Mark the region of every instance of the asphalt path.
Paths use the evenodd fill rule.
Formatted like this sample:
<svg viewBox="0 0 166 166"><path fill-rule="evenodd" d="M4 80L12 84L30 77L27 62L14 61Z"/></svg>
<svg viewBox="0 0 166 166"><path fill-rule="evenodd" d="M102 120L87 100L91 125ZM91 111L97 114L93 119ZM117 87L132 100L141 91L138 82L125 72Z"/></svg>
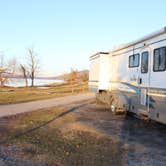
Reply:
<svg viewBox="0 0 166 166"><path fill-rule="evenodd" d="M85 100L89 100L95 98L95 94L93 93L87 93L83 94L80 94L68 96L56 98L41 100L29 102L24 103L10 104L4 105L0 105L0 117L11 116L9 115L14 115L27 112L31 112L32 111L41 109L46 108L57 106L67 105L72 103L81 101Z"/></svg>

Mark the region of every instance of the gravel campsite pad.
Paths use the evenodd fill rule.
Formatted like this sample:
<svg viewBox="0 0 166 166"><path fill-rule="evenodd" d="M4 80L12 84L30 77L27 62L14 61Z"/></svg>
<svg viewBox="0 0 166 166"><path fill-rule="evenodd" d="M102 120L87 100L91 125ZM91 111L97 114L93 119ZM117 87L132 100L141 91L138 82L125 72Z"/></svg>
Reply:
<svg viewBox="0 0 166 166"><path fill-rule="evenodd" d="M165 166L166 160L165 153L166 155L166 146L165 142L166 138L166 126L153 122L149 122L142 120L140 120L130 115L113 115L106 106L97 104L93 101L84 101L66 106L56 107L22 114L5 118L1 118L0 129L1 133L0 158L0 164L6 166L14 166L12 165L20 166L24 165L31 166L70 165L94 165L133 166ZM17 136L18 132L24 132L24 128L31 132L23 134L19 137L14 137L16 138L10 142L10 135L6 137L9 140L4 140L5 136L3 134L13 133ZM34 127L35 131L30 129Z"/></svg>
<svg viewBox="0 0 166 166"><path fill-rule="evenodd" d="M116 115L112 114L106 106L102 105L92 104L82 109L78 112L78 119L94 128L98 129L100 132L104 132L107 135L112 137L112 138L120 140L124 144L124 149L129 150L129 152L126 157L129 160L127 165L150 166L166 166L166 143L165 145L166 137L166 126L155 122L148 122L137 118L132 115Z"/></svg>

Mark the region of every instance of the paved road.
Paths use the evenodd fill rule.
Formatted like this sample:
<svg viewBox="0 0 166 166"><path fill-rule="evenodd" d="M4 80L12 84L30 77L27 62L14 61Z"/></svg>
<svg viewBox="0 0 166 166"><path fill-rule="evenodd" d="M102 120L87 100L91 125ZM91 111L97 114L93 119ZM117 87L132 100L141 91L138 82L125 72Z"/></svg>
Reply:
<svg viewBox="0 0 166 166"><path fill-rule="evenodd" d="M43 100L34 101L25 103L12 104L4 105L0 105L0 117L8 116L10 115L14 115L20 113L28 112L44 108L52 107L57 106L65 105L84 100L88 100L94 98L95 96L95 94L93 93L87 93L85 94L81 94L68 96L56 98L49 99Z"/></svg>

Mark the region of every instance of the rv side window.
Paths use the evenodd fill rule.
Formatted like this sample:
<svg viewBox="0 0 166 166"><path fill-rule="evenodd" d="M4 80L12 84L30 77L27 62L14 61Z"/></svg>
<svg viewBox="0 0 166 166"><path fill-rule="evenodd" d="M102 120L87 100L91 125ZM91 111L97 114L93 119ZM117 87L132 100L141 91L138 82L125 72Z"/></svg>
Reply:
<svg viewBox="0 0 166 166"><path fill-rule="evenodd" d="M162 48L155 49L154 52L154 57L153 70L156 71L164 71L166 67L166 47L162 47Z"/></svg>
<svg viewBox="0 0 166 166"><path fill-rule="evenodd" d="M139 65L139 54L136 54L129 56L129 65L130 69L132 67L138 67Z"/></svg>
<svg viewBox="0 0 166 166"><path fill-rule="evenodd" d="M149 53L148 52L144 52L142 53L141 62L141 73L147 73L148 71L148 59Z"/></svg>

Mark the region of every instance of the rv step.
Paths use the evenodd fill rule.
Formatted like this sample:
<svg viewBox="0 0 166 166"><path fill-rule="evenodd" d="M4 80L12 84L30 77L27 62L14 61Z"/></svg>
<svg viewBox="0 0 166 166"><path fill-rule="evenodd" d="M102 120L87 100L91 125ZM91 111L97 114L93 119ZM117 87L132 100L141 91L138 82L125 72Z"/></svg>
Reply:
<svg viewBox="0 0 166 166"><path fill-rule="evenodd" d="M139 115L140 119L147 120L149 119L148 114L148 112L143 110L139 110L138 113L138 117Z"/></svg>

